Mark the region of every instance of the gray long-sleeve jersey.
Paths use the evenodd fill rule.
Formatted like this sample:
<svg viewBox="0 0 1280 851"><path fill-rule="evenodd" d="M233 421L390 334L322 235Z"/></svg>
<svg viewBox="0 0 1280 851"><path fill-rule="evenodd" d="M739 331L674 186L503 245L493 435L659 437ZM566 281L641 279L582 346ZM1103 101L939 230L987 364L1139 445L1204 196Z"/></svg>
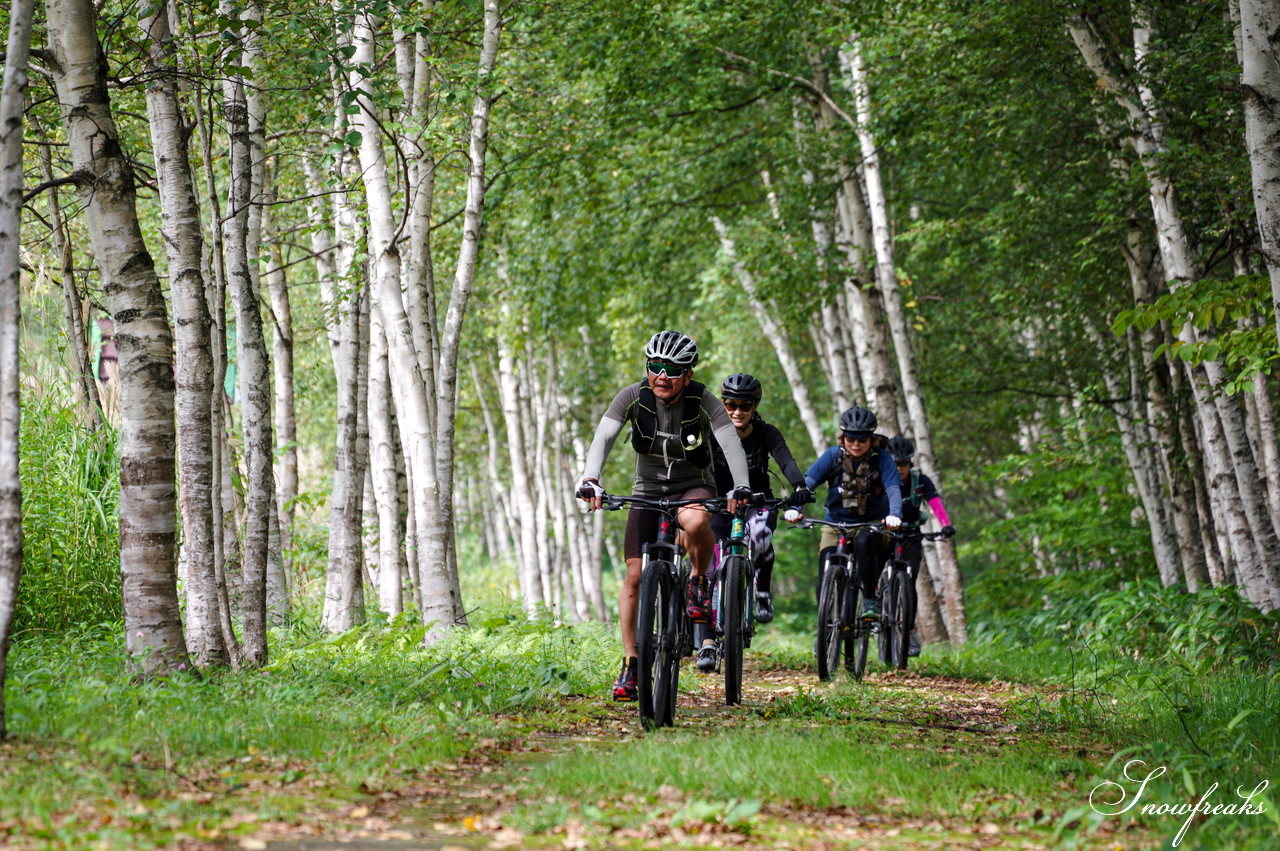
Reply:
<svg viewBox="0 0 1280 851"><path fill-rule="evenodd" d="M637 453L635 480L632 493L638 496L655 497L681 493L697 486L716 487L711 468L703 469L686 460L685 449L680 440L680 417L684 409L684 399L681 395L669 405L657 400L657 435L652 453ZM638 382L625 388L617 394L600 420L587 456L583 478L599 479L605 461L614 443L626 424L645 382ZM746 457L735 429L722 404L709 389L702 392L701 413L704 434L713 433L724 453L735 487L748 487L749 479Z"/></svg>

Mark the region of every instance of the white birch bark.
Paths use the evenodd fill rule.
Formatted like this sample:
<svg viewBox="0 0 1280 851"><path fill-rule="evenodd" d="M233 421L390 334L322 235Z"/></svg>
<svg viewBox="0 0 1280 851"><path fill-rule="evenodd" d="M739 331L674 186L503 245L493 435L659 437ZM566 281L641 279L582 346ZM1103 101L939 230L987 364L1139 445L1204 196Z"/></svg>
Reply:
<svg viewBox="0 0 1280 851"><path fill-rule="evenodd" d="M494 96L493 73L497 57L502 21L497 0L484 0L484 22L475 94L472 103L468 152L468 176L462 228L462 239L440 345L436 390L439 400L435 439L440 489L438 496L439 514L432 517L427 538L439 537L451 557L453 528L452 483L454 464L458 361L462 330L469 298L474 285L476 263L478 258L486 183L485 179L490 107ZM447 562L429 578L424 577L424 595L452 608L454 623L466 623L456 566Z"/></svg>
<svg viewBox="0 0 1280 851"><path fill-rule="evenodd" d="M876 143L870 130L871 110L869 91L856 37L841 48L840 57L856 100L856 115L867 201L872 225L877 284L882 295L896 354L902 392L909 414L917 464L941 489L942 479L934 459L931 431L917 373L914 353L897 279L893 253L893 239ZM953 541L938 541L937 551L944 578L944 605L948 633L953 643L960 644L967 642L967 628L964 610L960 572Z"/></svg>
<svg viewBox="0 0 1280 851"><path fill-rule="evenodd" d="M21 290L20 233L24 177L22 140L25 97L29 79L28 68L34 7L33 0L19 0L11 6L0 101L0 289L0 741L6 738L4 689L9 641L23 561L21 486L19 472L20 366Z"/></svg>
<svg viewBox="0 0 1280 851"><path fill-rule="evenodd" d="M276 492L282 553L282 569L286 576L291 573L295 506L299 486L294 361L294 334L292 309L280 240L272 237L268 250L270 267L264 276L269 294L272 323L272 362L274 370L274 412L278 462L276 468L277 487ZM270 217L264 213L264 231L270 232Z"/></svg>
<svg viewBox="0 0 1280 851"><path fill-rule="evenodd" d="M1258 489L1258 471L1244 434L1242 419L1233 400L1214 400L1211 387L1221 386L1221 363L1208 362L1203 365L1206 382L1193 366L1186 367L1196 404L1206 458L1217 485L1217 513L1225 515L1246 593L1265 612L1280 605L1280 542ZM1163 266L1173 288L1195 281L1198 272L1180 211L1177 188L1161 162L1168 150L1160 107L1153 91L1140 79L1136 86L1127 85L1113 70L1089 19L1082 16L1068 21L1068 29L1086 63L1129 115L1133 143L1145 170ZM1140 69L1148 59L1153 33L1146 10L1140 3L1134 3L1134 60ZM1178 335L1183 342L1192 343L1199 339L1195 328L1187 322Z"/></svg>
<svg viewBox="0 0 1280 851"><path fill-rule="evenodd" d="M875 258L874 224L856 172L841 159L840 166L840 181L837 192L838 208L843 233L839 239L845 246L847 261L852 273L846 280L845 292L850 324L854 330L859 372L863 379L868 405L876 412L882 432L894 434L903 432L898 415L900 404L889 345L882 294L874 281L874 269L867 269L867 262Z"/></svg>
<svg viewBox="0 0 1280 851"><path fill-rule="evenodd" d="M1262 251L1270 278L1278 334L1280 334L1280 4L1272 0L1239 0L1240 48L1242 67L1241 81L1245 108L1245 140L1250 159L1253 195Z"/></svg>
<svg viewBox="0 0 1280 851"><path fill-rule="evenodd" d="M186 567L186 634L188 650L198 666L222 665L229 661L219 617L213 541L213 501L214 489L212 395L214 366L210 338L212 325L205 288L202 223L190 166L186 131L174 73L173 34L167 2L153 6L154 13L139 24L150 41L148 67L155 79L146 94L166 247L175 324L176 362L176 403L178 422L180 500L183 528L183 557Z"/></svg>
<svg viewBox="0 0 1280 851"><path fill-rule="evenodd" d="M717 216L712 216L711 221L719 236L722 252L732 267L765 337L771 344L787 378L792 397L796 404L816 457L824 451L826 442L818 413L810 398L807 386L793 351L789 334L775 318L781 312L775 303L764 301L759 293L753 274L738 256L735 244L722 220Z"/></svg>
<svg viewBox="0 0 1280 851"><path fill-rule="evenodd" d="M521 408L516 359L508 335L499 328L498 347L498 387L505 430L507 455L509 460L510 482L507 492L510 503L509 516L516 545L517 572L524 610L530 615L547 602L539 573L535 503L531 478L527 462L527 443L522 428L523 412ZM503 304L504 321L511 321L511 303Z"/></svg>
<svg viewBox="0 0 1280 851"><path fill-rule="evenodd" d="M364 239L351 199L344 192L332 195L332 244L333 282L327 289L328 299L326 315L336 317L336 327L330 332L332 341L336 331L337 345L333 348L338 389L337 406L337 430L331 496L325 595L321 626L329 632L342 632L361 621L364 613L357 608L362 565L361 520L364 462L358 443L360 408L365 404L360 385L361 363L366 351L360 347L362 302L370 298L355 256L357 247ZM354 177L355 164L344 153L335 165L339 179L347 186Z"/></svg>
<svg viewBox="0 0 1280 851"><path fill-rule="evenodd" d="M401 550L399 489L395 458L396 445L392 421L393 407L390 398L390 381L386 334L379 311L373 310L371 315L368 394L369 450L369 476L367 485L372 493L377 519L377 587L380 610L392 617L403 611L403 598L400 574L400 554Z"/></svg>
<svg viewBox="0 0 1280 851"><path fill-rule="evenodd" d="M1157 568L1163 585L1167 587L1176 584L1183 576L1176 538L1168 523L1160 493L1157 475L1151 463L1152 459L1143 451L1137 429L1136 402L1130 403L1129 388L1121 384L1115 370L1104 367L1102 377L1109 397L1124 451L1147 522ZM1095 347L1100 351L1106 351L1108 347L1102 332L1090 321L1086 321L1086 330Z"/></svg>
<svg viewBox="0 0 1280 851"><path fill-rule="evenodd" d="M142 672L171 670L187 661L174 575L176 514L174 473L176 449L172 341L163 294L137 219L133 172L121 148L103 77L107 65L97 36L95 8L86 0L55 0L46 5L48 45L59 69L55 79L80 199L86 210L93 249L116 330L122 390L120 537L126 648Z"/></svg>
<svg viewBox="0 0 1280 851"><path fill-rule="evenodd" d="M401 261L396 242L389 181L374 105L371 80L353 71L351 87L361 93L358 112L353 117L353 126L361 133L360 159L369 217L369 246L374 268L373 294L376 307L381 313L387 336L396 414L409 455L415 490L413 497L418 550L417 569L422 590L424 623L430 626L426 640L434 643L462 612L454 604L453 584L447 575L447 548L440 513L442 504L436 454L432 445L436 438L428 418L427 388L424 382L401 290ZM375 20L362 13L355 18L353 62L370 66L376 63Z"/></svg>
<svg viewBox="0 0 1280 851"><path fill-rule="evenodd" d="M486 461L486 480L489 497L496 507L496 511L485 513L489 520L485 525L493 537L494 544L490 549L491 558L497 563L505 556L506 545L510 540L519 576L520 565L516 537L514 511L512 507L509 483L503 480L498 470L498 460L502 455L502 449L499 445L498 432L482 382L476 360L470 362L472 379L481 411L486 435L486 442L488 449ZM497 387L501 381L494 379L493 385ZM521 585L522 598L525 588Z"/></svg>
<svg viewBox="0 0 1280 851"><path fill-rule="evenodd" d="M230 181L227 216L223 223L223 241L228 280L236 316L237 394L241 410L246 471L246 515L242 548L243 591L241 604L245 663L258 666L266 664L267 584L269 536L269 512L274 511L269 367L258 299L251 269L249 237L250 207L253 190L253 167L245 84L243 76L233 73L223 80L223 112L229 137ZM220 4L220 12L227 16L239 14L226 0Z"/></svg>
<svg viewBox="0 0 1280 851"><path fill-rule="evenodd" d="M1206 551L1201 538L1199 518L1196 509L1195 485L1187 465L1177 460L1181 452L1177 415L1171 393L1166 362L1154 360L1151 355L1163 341L1164 330L1158 326L1142 330L1140 337L1141 365L1144 380L1140 391L1135 389L1134 398L1145 396L1147 400L1146 413L1150 444L1157 457L1157 472L1161 478L1160 497L1168 500L1170 518L1178 547L1178 559L1188 589L1193 590L1210 581ZM1153 300L1153 267L1159 267L1159 263L1137 223L1131 221L1122 251L1129 273L1134 304L1141 306ZM1128 174L1128 164L1112 160L1118 171Z"/></svg>

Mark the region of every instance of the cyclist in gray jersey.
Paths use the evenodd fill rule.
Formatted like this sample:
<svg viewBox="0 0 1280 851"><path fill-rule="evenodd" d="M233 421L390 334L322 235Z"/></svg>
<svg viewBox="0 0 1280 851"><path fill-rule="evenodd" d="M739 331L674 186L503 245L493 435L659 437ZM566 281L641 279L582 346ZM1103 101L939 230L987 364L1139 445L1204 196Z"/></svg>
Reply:
<svg viewBox="0 0 1280 851"><path fill-rule="evenodd" d="M620 390L601 419L590 448L578 493L593 511L601 507L604 492L599 480L607 455L626 424L632 424L632 444L638 455L632 495L684 499L715 496L711 439L713 433L725 455L735 489L728 494L730 511L736 510L738 501L750 498L747 461L735 429L718 397L691 377L699 355L693 339L674 330L655 333L646 346L647 378ZM616 702L636 701L636 638L639 582L644 544L657 538L659 513L635 506L629 510L624 547L627 570L620 593L619 611L624 649L623 667L612 694ZM685 506L676 512L682 532L680 543L689 555L691 576L688 594L689 615L697 622L706 622L711 614L705 577L715 545L709 515L699 506Z"/></svg>

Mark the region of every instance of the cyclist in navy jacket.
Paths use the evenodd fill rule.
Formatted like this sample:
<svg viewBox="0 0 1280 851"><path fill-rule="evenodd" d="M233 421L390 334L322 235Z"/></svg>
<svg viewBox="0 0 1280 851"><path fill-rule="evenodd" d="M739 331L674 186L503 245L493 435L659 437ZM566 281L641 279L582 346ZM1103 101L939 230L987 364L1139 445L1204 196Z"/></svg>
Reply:
<svg viewBox="0 0 1280 851"><path fill-rule="evenodd" d="M822 454L805 474L806 484L813 491L821 484L827 484L826 520L840 523L881 522L890 529L897 529L902 523L901 479L893 459L886 449L887 438L876 433L877 419L873 412L863 407L852 407L841 414L839 443ZM873 619L879 616L878 602L875 598L875 587L879 570L890 553L891 540L885 534L868 529L860 529L853 539L854 557L864 598L863 617ZM819 589L828 556L835 548L839 535L837 530L824 526L820 542L818 584Z"/></svg>

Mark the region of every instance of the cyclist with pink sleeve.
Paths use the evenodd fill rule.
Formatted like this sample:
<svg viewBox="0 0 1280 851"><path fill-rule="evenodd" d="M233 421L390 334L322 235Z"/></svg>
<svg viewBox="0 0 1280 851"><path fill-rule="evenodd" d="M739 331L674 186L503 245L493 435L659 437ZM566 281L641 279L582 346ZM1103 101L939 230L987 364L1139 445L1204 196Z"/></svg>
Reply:
<svg viewBox="0 0 1280 851"><path fill-rule="evenodd" d="M902 480L902 519L904 527L919 526L922 520L922 506L926 504L940 525L942 534L951 537L954 532L940 494L931 479L913 466L914 445L911 440L903 436L898 436L889 440L886 448L896 464L899 475ZM918 577L923 551L921 539L904 542L903 555L910 564L913 577ZM909 656L919 656L920 646L913 621L909 645Z"/></svg>

